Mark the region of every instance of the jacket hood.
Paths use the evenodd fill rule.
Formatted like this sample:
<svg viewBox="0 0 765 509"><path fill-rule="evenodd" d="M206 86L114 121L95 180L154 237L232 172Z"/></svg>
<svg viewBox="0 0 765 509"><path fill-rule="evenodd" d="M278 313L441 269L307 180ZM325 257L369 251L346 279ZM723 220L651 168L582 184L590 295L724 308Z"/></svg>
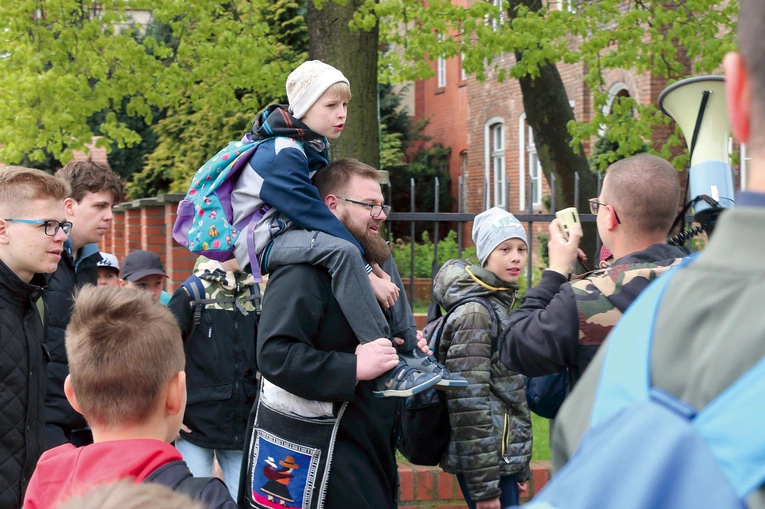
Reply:
<svg viewBox="0 0 765 509"><path fill-rule="evenodd" d="M437 303L447 311L457 302L466 298L479 296L495 298L509 307L513 303L517 293L518 285L505 283L494 274L479 265L472 265L464 260L455 259L445 262L434 279L433 295Z"/></svg>
<svg viewBox="0 0 765 509"><path fill-rule="evenodd" d="M99 483L126 477L141 481L160 466L183 459L180 453L168 443L153 439L132 439L96 443L79 448L66 444L47 451L41 456L26 493L24 505L25 509L46 509L56 507L63 498L78 493L85 488Z"/></svg>
<svg viewBox="0 0 765 509"><path fill-rule="evenodd" d="M219 261L211 260L207 260L200 257L195 265L194 272L196 276L203 280L214 282L219 284L224 288L231 291L239 291L243 288L251 286L255 283L254 277L250 274L245 272L239 272L238 281L235 272L224 270Z"/></svg>
<svg viewBox="0 0 765 509"><path fill-rule="evenodd" d="M323 152L329 147L329 143L326 138L312 131L301 121L290 114L286 105L270 105L265 110L258 114L253 122L253 126L251 132L253 137L260 139L264 139L282 136L304 142L313 148L316 152Z"/></svg>

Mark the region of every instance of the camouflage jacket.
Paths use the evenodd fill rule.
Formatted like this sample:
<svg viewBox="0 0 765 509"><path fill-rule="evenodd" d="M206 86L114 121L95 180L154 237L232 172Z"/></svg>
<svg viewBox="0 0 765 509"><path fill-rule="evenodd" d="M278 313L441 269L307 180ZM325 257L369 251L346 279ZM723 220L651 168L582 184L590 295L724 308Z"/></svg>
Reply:
<svg viewBox="0 0 765 509"><path fill-rule="evenodd" d="M611 267L590 273L568 283L565 277L553 271L544 271L541 283L529 290L520 306L514 311L509 320L511 329L504 337L499 349L502 362L528 376L538 376L557 372L569 367L572 384L577 381L590 362L605 338L626 309L651 281L689 253L684 249L659 243L615 261Z"/></svg>
<svg viewBox="0 0 765 509"><path fill-rule="evenodd" d="M480 303L470 302L462 305L449 316L442 335L438 355L439 359L450 371L466 378L470 382L468 387L446 391L451 427L451 439L441 465L446 472L462 473L466 479L472 499L478 501L496 498L500 496L499 481L501 476L518 474L521 481L528 479L531 453L531 427L529 411L525 399L525 377L509 370L500 363L496 352L491 353L490 316L488 309ZM494 308L502 330L517 296L517 285L509 286L490 272L476 265L472 266L461 260L450 260L444 264L435 279L434 298L448 312L454 303L467 297L481 296L486 298Z"/></svg>

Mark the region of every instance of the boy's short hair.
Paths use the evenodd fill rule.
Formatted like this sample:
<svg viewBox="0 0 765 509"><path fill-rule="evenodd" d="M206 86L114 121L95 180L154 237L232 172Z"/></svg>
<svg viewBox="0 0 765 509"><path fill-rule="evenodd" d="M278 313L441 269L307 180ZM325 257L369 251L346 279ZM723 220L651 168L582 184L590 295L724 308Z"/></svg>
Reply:
<svg viewBox="0 0 765 509"><path fill-rule="evenodd" d="M114 204L122 201L124 194L124 182L110 169L92 161L87 161L72 161L68 163L56 173L56 176L63 178L71 185L71 193L69 197L73 198L78 203L84 198L87 193L97 193L103 191L111 191Z"/></svg>
<svg viewBox="0 0 765 509"><path fill-rule="evenodd" d="M346 83L342 82L338 82L329 87L325 93L326 94L339 98L341 101L348 102L352 97L350 86Z"/></svg>
<svg viewBox="0 0 765 509"><path fill-rule="evenodd" d="M345 158L333 162L317 172L313 178L313 184L317 188L322 199L331 194L336 194L344 190L345 187L353 176L357 176L374 179L379 182L383 177L383 173L368 165L354 158Z"/></svg>
<svg viewBox="0 0 765 509"><path fill-rule="evenodd" d="M671 227L676 216L680 197L680 188L677 170L666 159L646 153L631 156L611 164L607 170L603 187L604 198L617 209L623 229L634 234L647 234L666 235Z"/></svg>
<svg viewBox="0 0 765 509"><path fill-rule="evenodd" d="M180 330L172 313L161 303L153 299L149 293L126 288L88 285L76 294L73 313L66 331L66 351L69 363L71 384L82 413L88 422L108 427L145 422L154 410L163 386L185 367L185 358Z"/></svg>
<svg viewBox="0 0 765 509"><path fill-rule="evenodd" d="M147 482L137 483L129 479L122 479L114 482L98 485L81 495L70 498L57 509L203 509L201 505L182 493L174 491L168 487L155 482Z"/></svg>
<svg viewBox="0 0 765 509"><path fill-rule="evenodd" d="M32 200L46 199L63 200L68 197L71 191L69 184L64 180L40 170L16 166L6 166L0 168L0 207L8 214Z"/></svg>

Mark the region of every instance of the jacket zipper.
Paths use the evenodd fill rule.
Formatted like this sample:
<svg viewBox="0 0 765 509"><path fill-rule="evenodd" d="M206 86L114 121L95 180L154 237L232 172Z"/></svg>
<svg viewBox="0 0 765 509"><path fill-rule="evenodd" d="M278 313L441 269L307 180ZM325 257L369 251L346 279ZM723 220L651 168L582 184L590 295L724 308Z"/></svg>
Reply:
<svg viewBox="0 0 765 509"><path fill-rule="evenodd" d="M510 435L510 417L508 414L504 414L504 422L502 438L502 458L505 462L509 464L511 460L508 456L508 451Z"/></svg>

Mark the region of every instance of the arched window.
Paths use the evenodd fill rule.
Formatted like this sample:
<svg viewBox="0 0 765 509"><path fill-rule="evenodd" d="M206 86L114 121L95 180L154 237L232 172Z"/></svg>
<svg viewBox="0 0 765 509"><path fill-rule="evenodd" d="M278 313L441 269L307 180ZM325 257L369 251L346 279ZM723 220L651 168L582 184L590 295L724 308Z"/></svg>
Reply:
<svg viewBox="0 0 765 509"><path fill-rule="evenodd" d="M527 196L531 198L531 204L533 209L539 209L542 205L542 184L543 174L541 166L534 141L533 131L526 121L526 114L524 113L519 116L518 128L519 132L519 206L520 210L528 209ZM531 184L531 193L529 196L529 181Z"/></svg>
<svg viewBox="0 0 765 509"><path fill-rule="evenodd" d="M505 163L505 131L504 120L499 117L494 117L485 123L485 178L484 201L485 207L489 208L494 206L505 207L507 202Z"/></svg>

